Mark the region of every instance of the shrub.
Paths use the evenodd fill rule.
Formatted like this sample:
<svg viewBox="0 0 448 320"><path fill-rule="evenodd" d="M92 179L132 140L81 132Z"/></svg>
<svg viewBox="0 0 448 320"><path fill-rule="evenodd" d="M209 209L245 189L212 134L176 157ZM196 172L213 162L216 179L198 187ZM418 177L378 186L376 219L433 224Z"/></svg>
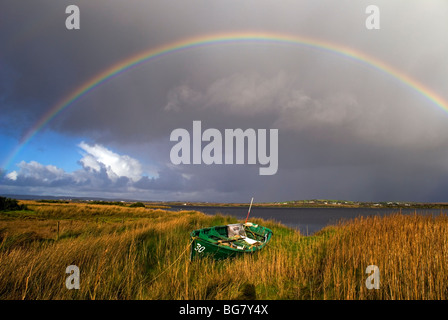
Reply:
<svg viewBox="0 0 448 320"><path fill-rule="evenodd" d="M4 197L0 197L0 211L6 211L23 210L27 210L27 209L26 205L20 205L16 199L13 199Z"/></svg>
<svg viewBox="0 0 448 320"><path fill-rule="evenodd" d="M138 202L131 204L130 207L145 207L145 204L141 202Z"/></svg>

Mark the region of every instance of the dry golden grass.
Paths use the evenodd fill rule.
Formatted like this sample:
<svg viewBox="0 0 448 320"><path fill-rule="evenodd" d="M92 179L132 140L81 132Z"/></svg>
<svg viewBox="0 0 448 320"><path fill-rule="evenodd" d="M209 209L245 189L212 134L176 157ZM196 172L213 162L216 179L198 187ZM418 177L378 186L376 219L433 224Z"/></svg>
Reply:
<svg viewBox="0 0 448 320"><path fill-rule="evenodd" d="M322 285L334 288L334 297L338 299L365 299L369 298L386 299L448 299L448 217L444 215L437 216L423 215L412 215L408 216L396 214L382 218L378 217L359 218L341 227L328 243L327 249L325 274ZM380 272L380 290L369 290L358 280L362 277L366 278L365 270L368 265L378 265Z"/></svg>
<svg viewBox="0 0 448 320"><path fill-rule="evenodd" d="M189 232L200 227L237 222L235 218L220 215L208 216L198 212L176 212L114 206L70 204L42 204L29 202L28 207L34 211L0 214L0 299L393 299L448 299L448 243L448 218L444 216L395 215L384 217L360 218L341 225L327 228L315 235L308 237L272 221L252 220L273 229L274 234L270 244L259 253L236 259L217 261L206 259L189 262ZM69 290L65 287L66 269L71 264L80 268L80 290ZM365 272L368 265L378 265L380 272L380 289L367 290L365 283L368 276ZM59 237L56 229L59 221Z"/></svg>

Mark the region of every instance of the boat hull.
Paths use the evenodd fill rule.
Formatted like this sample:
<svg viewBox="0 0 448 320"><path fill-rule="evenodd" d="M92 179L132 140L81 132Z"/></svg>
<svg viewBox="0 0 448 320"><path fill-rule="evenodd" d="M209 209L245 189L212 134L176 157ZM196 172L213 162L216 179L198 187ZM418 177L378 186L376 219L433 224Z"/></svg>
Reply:
<svg viewBox="0 0 448 320"><path fill-rule="evenodd" d="M265 247L272 237L273 233L270 229L252 223L244 224L244 237L235 236L229 239L228 234L225 230L229 226L218 226L196 230L191 233L191 240L190 259L193 260L197 258L210 257L216 260L220 260L239 256L256 252Z"/></svg>

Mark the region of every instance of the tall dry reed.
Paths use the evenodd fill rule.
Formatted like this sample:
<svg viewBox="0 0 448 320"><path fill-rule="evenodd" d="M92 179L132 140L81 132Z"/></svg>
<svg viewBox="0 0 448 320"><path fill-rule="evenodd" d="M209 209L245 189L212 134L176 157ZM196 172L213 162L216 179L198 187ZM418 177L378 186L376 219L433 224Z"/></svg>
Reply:
<svg viewBox="0 0 448 320"><path fill-rule="evenodd" d="M125 208L116 206L56 204L30 204L34 211L0 215L0 299L446 299L448 295L447 245L448 221L447 216L394 215L383 217L359 218L337 226L329 227L312 236L305 236L274 221L253 220L272 229L275 234L267 247L255 254L235 259L216 261L209 259L189 261L189 234L192 230L211 225L234 223L237 219L222 215L208 216L198 212L173 212L140 208ZM68 290L65 286L65 268L74 264L80 268L80 290ZM370 265L378 266L380 273L380 289L366 288L366 268ZM60 226L58 237L55 230L58 221Z"/></svg>

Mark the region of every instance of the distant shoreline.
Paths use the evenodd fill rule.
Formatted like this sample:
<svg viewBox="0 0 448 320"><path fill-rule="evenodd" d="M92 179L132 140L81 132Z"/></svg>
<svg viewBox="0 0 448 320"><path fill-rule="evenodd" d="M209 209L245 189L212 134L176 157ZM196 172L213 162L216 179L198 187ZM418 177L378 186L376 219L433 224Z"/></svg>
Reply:
<svg viewBox="0 0 448 320"><path fill-rule="evenodd" d="M386 209L448 209L448 203L390 203L392 204L384 203L368 203L364 202L356 204L318 203L301 203L295 204L273 203L254 203L251 207L282 208L363 208ZM198 207L249 207L249 204L243 203L215 203L193 202L145 202L154 205Z"/></svg>
<svg viewBox="0 0 448 320"><path fill-rule="evenodd" d="M318 203L310 204L294 204L272 203L253 203L251 208L352 208L357 209L355 208L390 209L448 209L448 203L415 203L391 204L363 203L351 205L345 204ZM244 203L219 203L197 202L173 202L169 201L165 202L161 201L141 201L146 205L151 207L160 206L165 208L172 207L218 207L232 207L239 208L244 207L248 208L250 204ZM91 201L94 202L98 205L98 201Z"/></svg>
<svg viewBox="0 0 448 320"><path fill-rule="evenodd" d="M393 209L448 209L448 202L436 202L432 203L426 202L385 201L377 202L336 200L316 199L304 200L253 203L253 207L291 208L360 208ZM92 197L93 198L81 197L57 196L17 195L12 195L2 194L1 196L12 198L19 200L45 200L55 202L61 201L80 202L85 203L94 202L97 204L101 202L109 203L114 202L130 203L141 202L151 206L178 206L211 207L249 207L249 203L231 203L183 201L154 201L126 199L111 199Z"/></svg>

